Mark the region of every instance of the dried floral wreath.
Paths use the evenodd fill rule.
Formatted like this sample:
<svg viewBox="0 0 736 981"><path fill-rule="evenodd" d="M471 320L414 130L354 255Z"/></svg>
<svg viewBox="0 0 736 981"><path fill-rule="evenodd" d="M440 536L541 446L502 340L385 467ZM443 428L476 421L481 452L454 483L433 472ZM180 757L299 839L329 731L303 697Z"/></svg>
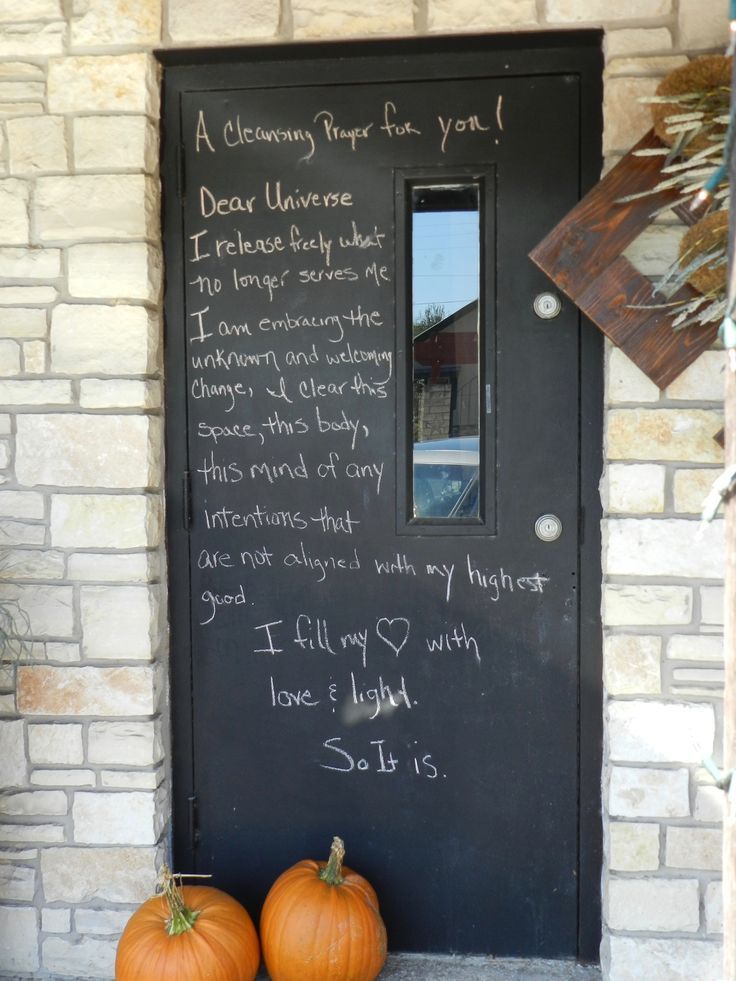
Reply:
<svg viewBox="0 0 736 981"><path fill-rule="evenodd" d="M652 218L669 209L688 208L692 214L702 213L700 217L688 230L681 240L678 257L664 273L653 292L666 301L655 306L673 311L673 328L678 329L722 321L726 313L729 191L727 160L731 144L730 106L731 59L720 54L698 58L674 70L663 79L654 96L641 100L651 104L655 133L666 146L638 151L639 156L663 156L662 179L652 190L620 199L628 201L669 189L680 194L676 201L652 212ZM700 294L693 299L673 301L673 297L686 282Z"/></svg>

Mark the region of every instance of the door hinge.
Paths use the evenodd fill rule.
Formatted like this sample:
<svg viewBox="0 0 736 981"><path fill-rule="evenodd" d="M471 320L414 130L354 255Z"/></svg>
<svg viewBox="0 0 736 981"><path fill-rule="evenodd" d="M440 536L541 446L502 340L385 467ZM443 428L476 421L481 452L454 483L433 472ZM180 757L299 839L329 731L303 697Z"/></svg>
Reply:
<svg viewBox="0 0 736 981"><path fill-rule="evenodd" d="M189 823L190 845L192 850L196 849L200 840L198 801L196 793L187 797L189 812Z"/></svg>
<svg viewBox="0 0 736 981"><path fill-rule="evenodd" d="M192 520L192 499L191 476L191 472L187 470L184 473L182 479L182 514L183 526L186 531L191 530Z"/></svg>

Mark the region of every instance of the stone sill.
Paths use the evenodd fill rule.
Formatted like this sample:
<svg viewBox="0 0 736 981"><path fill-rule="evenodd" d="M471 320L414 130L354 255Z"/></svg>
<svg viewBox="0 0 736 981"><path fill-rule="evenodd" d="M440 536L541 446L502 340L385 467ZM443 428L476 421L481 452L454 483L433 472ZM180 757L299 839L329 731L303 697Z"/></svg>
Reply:
<svg viewBox="0 0 736 981"><path fill-rule="evenodd" d="M572 961L558 960L498 959L485 957L438 956L418 954L398 954L389 956L386 966L377 981L600 981L602 975L599 966L581 966ZM0 981L28 981L30 975L10 975L0 972ZM58 979L54 976L44 974L32 976L52 981L86 981L86 979L71 979L67 976ZM262 970L255 981L268 981L268 974Z"/></svg>
<svg viewBox="0 0 736 981"><path fill-rule="evenodd" d="M465 981L600 981L602 975L599 967L581 966L571 961L550 960L496 959L484 957L435 956L418 954L390 955L386 966L380 975L378 981ZM268 975L262 972L258 977L259 981L266 981Z"/></svg>
<svg viewBox="0 0 736 981"><path fill-rule="evenodd" d="M377 981L601 981L602 975L599 966L581 966L572 961L558 960L498 959L484 957L437 956L418 954L398 954L389 956L386 966ZM0 981L28 981L30 975L10 975L0 972ZM51 975L32 975L47 981L86 981L86 979L57 978ZM257 977L257 981L268 981L268 974L262 970Z"/></svg>

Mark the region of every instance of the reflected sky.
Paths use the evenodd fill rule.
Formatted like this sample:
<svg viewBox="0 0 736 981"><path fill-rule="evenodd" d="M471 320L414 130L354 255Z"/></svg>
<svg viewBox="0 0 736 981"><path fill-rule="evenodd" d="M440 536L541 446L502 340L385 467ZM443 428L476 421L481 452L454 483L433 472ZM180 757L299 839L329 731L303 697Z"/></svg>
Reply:
<svg viewBox="0 0 736 981"><path fill-rule="evenodd" d="M428 211L413 213L413 275L412 318L414 323L420 321L431 306L442 306L446 317L478 297L479 273L478 211Z"/></svg>

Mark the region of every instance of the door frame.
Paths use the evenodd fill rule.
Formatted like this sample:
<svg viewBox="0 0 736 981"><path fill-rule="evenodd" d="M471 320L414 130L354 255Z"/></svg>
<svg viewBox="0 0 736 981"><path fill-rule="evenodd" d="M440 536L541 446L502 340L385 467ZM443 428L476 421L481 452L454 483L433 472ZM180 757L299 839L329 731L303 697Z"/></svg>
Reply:
<svg viewBox="0 0 736 981"><path fill-rule="evenodd" d="M564 74L579 76L580 150L579 198L598 181L601 168L603 33L600 29L471 36L434 36L385 41L333 41L154 52L164 67L161 146L162 224L165 264L165 347L166 517L170 651L172 814L172 844L176 867L194 870L197 835L197 797L194 768L193 697L188 528L189 500L187 473L187 395L185 375L184 288L185 259L182 236L182 172L180 99L185 92L234 88L239 86L270 87L276 84L336 84L335 63L340 58L341 82L459 78L496 73L503 76ZM578 961L598 962L601 936L600 876L602 863L601 774L602 762L602 638L600 609L602 579L599 482L603 460L603 337L589 322L579 315L579 454L578 655L579 671L578 788ZM548 285L540 272L540 289Z"/></svg>

